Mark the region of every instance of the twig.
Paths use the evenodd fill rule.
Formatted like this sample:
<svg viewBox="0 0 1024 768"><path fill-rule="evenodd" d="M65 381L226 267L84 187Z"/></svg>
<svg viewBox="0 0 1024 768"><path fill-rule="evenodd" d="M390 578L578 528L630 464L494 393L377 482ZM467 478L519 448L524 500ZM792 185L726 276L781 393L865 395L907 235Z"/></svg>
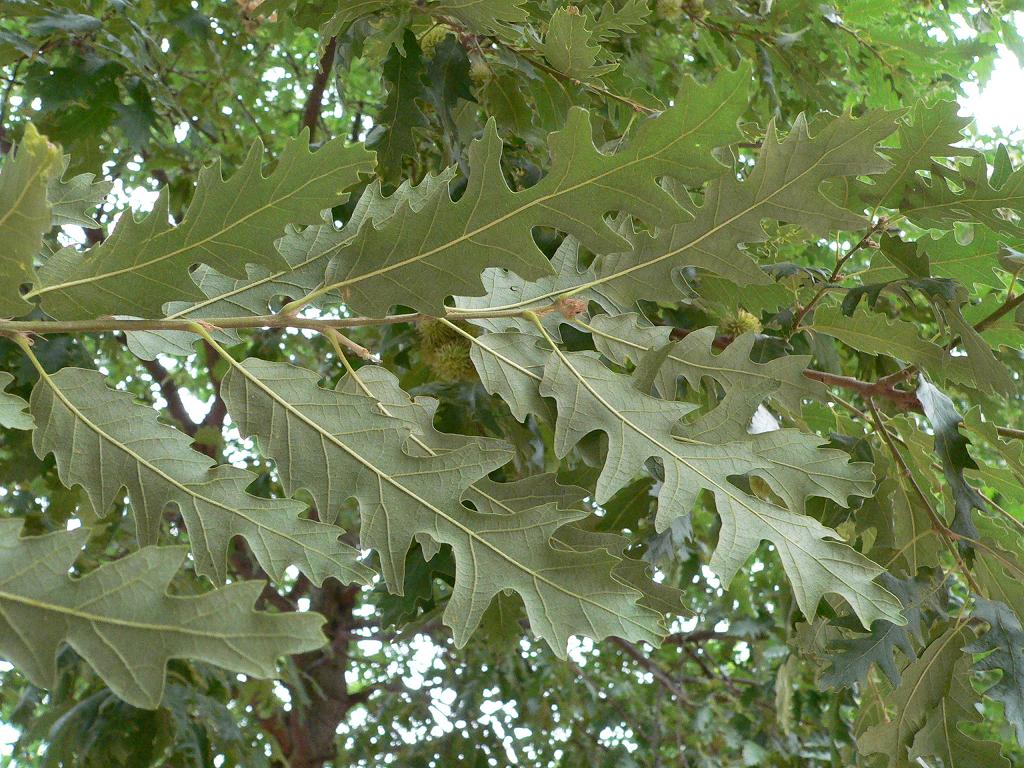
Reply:
<svg viewBox="0 0 1024 768"><path fill-rule="evenodd" d="M809 302L799 310L793 322L793 329L794 333L799 327L801 322L806 315L833 286L841 273L842 269L852 256L861 250L868 247L875 247L873 237L888 225L888 221L885 217L881 217L874 223L866 234L857 243L838 259L831 275Z"/></svg>
<svg viewBox="0 0 1024 768"><path fill-rule="evenodd" d="M639 663L652 674L655 679L682 703L690 706L694 703L675 680L646 654L634 645L626 640L614 636L609 638L610 642L620 648L629 656Z"/></svg>
<svg viewBox="0 0 1024 768"><path fill-rule="evenodd" d="M319 62L319 66L313 82L312 87L303 108L300 128L308 128L310 143L313 139L322 107L322 103L327 81L334 62L337 41L336 37L331 37L327 43Z"/></svg>
<svg viewBox="0 0 1024 768"><path fill-rule="evenodd" d="M981 332L985 330L993 325L1004 316L1019 306L1024 302L1024 291L1017 296L1007 300L1002 305L973 326L976 331Z"/></svg>

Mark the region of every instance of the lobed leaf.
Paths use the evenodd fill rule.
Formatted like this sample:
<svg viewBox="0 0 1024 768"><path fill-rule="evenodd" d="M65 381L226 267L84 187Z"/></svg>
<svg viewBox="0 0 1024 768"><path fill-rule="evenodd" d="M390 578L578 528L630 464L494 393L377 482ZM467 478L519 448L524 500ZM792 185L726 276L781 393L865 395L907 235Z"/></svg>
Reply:
<svg viewBox="0 0 1024 768"><path fill-rule="evenodd" d="M287 566L294 564L317 585L330 576L345 582L368 582L372 572L357 561L359 552L338 540L340 531L333 526L299 517L305 505L290 499L268 499L248 494L245 489L257 478L253 473L228 465L213 466L213 460L191 449L187 435L158 422L156 410L134 402L129 394L107 388L100 372L67 367L51 375L43 371L29 401L38 426L33 435L33 446L40 459L53 452L61 481L67 486L82 485L94 509L102 513L119 500L125 487L135 516L138 539L143 545L157 542L165 508L171 503L178 508L187 527L196 571L222 584L226 577L226 558L232 537L242 536L271 578L281 580Z"/></svg>
<svg viewBox="0 0 1024 768"><path fill-rule="evenodd" d="M679 421L697 406L652 398L639 391L628 377L610 371L591 353L565 353L556 348L548 359L540 392L558 401L555 452L561 458L587 434L598 429L608 435L608 454L594 494L599 504L626 485L651 457L661 460L665 476L658 500L657 530L665 530L673 520L688 514L701 488L713 492L722 526L711 566L726 585L764 539L775 544L804 615L813 616L822 595L832 591L848 601L866 627L879 617L902 623L897 599L873 581L884 569L837 540L837 533L801 513L805 499L812 495L828 497L845 506L847 494L871 495L871 484L866 465L849 465L845 453L817 448L821 439L790 430L741 438L747 422L736 423L727 411L715 412L682 429ZM764 479L796 512L742 492L729 478L750 473Z"/></svg>
<svg viewBox="0 0 1024 768"><path fill-rule="evenodd" d="M492 599L503 590L516 591L524 601L531 626L561 656L571 634L583 634L598 639L614 634L629 639L657 642L662 633L656 613L636 606L640 594L606 575L617 560L604 552L565 553L552 547L549 540L559 528L584 516L585 512L559 509L558 503L547 503L514 515L494 515L471 509L459 501L464 491L510 459L505 443L492 439L442 435L430 429L430 452L409 452L410 422L379 412L375 397L339 389L332 391L318 387L316 373L288 365L251 359L234 365L222 384L223 397L243 434L257 436L262 450L277 461L283 485L289 490L308 489L324 515L335 515L341 502L352 496L360 503L362 546L378 551L386 583L393 592L402 593L406 555L415 539L453 547L457 579L444 618L459 646L465 645ZM445 441L440 451L432 441Z"/></svg>
<svg viewBox="0 0 1024 768"><path fill-rule="evenodd" d="M341 249L328 270L326 290L337 293L352 310L369 315L383 315L394 305L404 305L425 313L440 313L446 296L479 294L481 272L488 267L502 267L531 280L551 273L551 266L532 238L533 228L547 226L566 232L597 253L629 246L604 220L609 211L627 211L653 224L666 225L688 217L686 212L657 181L666 176L688 183L700 183L724 170L710 150L737 138L736 122L745 103L749 72L744 69L722 74L706 87L690 83L679 103L657 117L642 120L630 142L613 154L603 154L594 147L590 115L580 108L571 109L564 129L550 136L551 168L541 181L524 191L512 192L504 179L501 163L501 143L493 120L489 121L481 139L474 142L469 151L471 175L464 193L456 202L446 195L437 196L417 211L405 206L380 226L363 226L354 242Z"/></svg>
<svg viewBox="0 0 1024 768"><path fill-rule="evenodd" d="M34 280L33 261L42 248L42 238L51 228L51 210L47 197L47 188L53 178L60 174L62 158L59 148L51 143L30 124L26 125L21 143L3 164L0 174L0 266L5 277L0 286L0 317L16 317L28 313L33 306L21 296L21 286Z"/></svg>
<svg viewBox="0 0 1024 768"><path fill-rule="evenodd" d="M34 684L52 689L57 683L56 651L67 643L90 664L117 695L137 707L156 708L162 699L167 661L174 658L196 659L256 677L272 677L276 671L275 660L281 656L313 650L323 645L322 618L312 613L273 615L251 609L263 586L259 581L240 582L197 596L182 597L167 595L169 583L187 556L185 547L147 547L75 579L67 573L89 533L86 529L20 538L22 520L0 519L0 650Z"/></svg>
<svg viewBox="0 0 1024 768"><path fill-rule="evenodd" d="M126 213L106 241L82 254L68 247L51 257L39 271L37 287L26 296L41 298L43 310L58 319L80 319L114 314L159 318L165 302L202 300L203 295L189 277L190 267L203 263L230 277L245 277L247 264L274 270L286 266L273 244L289 224L314 223L322 211L346 200L343 190L355 183L361 173L372 171L372 155L360 145L347 146L342 138L329 141L313 154L308 149L308 134L287 143L271 174L264 176L261 171L262 143L256 141L239 170L226 181L222 179L219 162L207 167L200 174L193 200L179 225L169 223L169 194L164 187L151 213L139 220Z"/></svg>

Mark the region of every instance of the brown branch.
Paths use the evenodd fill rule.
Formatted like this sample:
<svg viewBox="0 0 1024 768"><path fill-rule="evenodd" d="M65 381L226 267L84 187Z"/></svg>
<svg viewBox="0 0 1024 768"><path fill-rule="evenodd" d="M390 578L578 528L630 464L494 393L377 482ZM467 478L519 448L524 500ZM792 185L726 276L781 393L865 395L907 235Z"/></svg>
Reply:
<svg viewBox="0 0 1024 768"><path fill-rule="evenodd" d="M139 364L143 367L158 386L162 397L167 403L166 409L170 415L190 437L194 437L199 426L191 418L180 395L178 388L171 375L158 361L138 358ZM122 334L116 334L115 338L128 350L127 338Z"/></svg>
<svg viewBox="0 0 1024 768"><path fill-rule="evenodd" d="M994 324L1004 316L1019 306L1024 302L1024 291L1017 296L1008 300L994 311L974 325L974 329L980 333Z"/></svg>
<svg viewBox="0 0 1024 768"><path fill-rule="evenodd" d="M614 636L609 638L610 642L617 646L651 673L657 681L681 702L687 705L694 704L690 698L674 679L651 658L635 645L623 639Z"/></svg>
<svg viewBox="0 0 1024 768"><path fill-rule="evenodd" d="M880 398L888 400L896 404L904 410L913 411L921 411L921 405L915 392L896 389L882 380L875 382L867 382L846 376L808 369L803 372L804 377L829 385L855 391L866 399L873 398Z"/></svg>
<svg viewBox="0 0 1024 768"><path fill-rule="evenodd" d="M319 66L313 82L312 87L303 108L300 128L308 128L310 143L313 139L322 107L323 98L329 75L334 63L337 41L336 37L331 37L327 43L319 62Z"/></svg>
<svg viewBox="0 0 1024 768"><path fill-rule="evenodd" d="M214 373L213 367L219 356L209 343L204 340L204 353L208 375L214 391L214 401L203 421L202 426L218 428L222 428L227 414L227 407L221 395L221 383Z"/></svg>

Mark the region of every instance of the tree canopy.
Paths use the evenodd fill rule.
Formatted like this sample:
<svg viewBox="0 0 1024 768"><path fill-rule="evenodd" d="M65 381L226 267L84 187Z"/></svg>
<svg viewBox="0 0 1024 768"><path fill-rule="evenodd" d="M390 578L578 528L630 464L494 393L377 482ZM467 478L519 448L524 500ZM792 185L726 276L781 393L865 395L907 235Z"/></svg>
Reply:
<svg viewBox="0 0 1024 768"><path fill-rule="evenodd" d="M962 104L966 88L984 84L1000 57L1024 55L1018 24L1024 3L756 0L234 0L0 0L0 736L0 763L21 766L580 766L1002 768L1024 764L1024 285L1024 170L1015 138L980 135Z"/></svg>

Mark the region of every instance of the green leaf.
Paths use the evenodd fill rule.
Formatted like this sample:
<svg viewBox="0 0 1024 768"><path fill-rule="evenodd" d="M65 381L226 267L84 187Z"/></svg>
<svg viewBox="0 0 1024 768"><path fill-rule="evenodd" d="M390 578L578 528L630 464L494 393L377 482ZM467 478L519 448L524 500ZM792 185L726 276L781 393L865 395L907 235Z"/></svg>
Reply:
<svg viewBox="0 0 1024 768"><path fill-rule="evenodd" d="M289 227L277 244L278 251L288 266L284 269L272 270L251 265L247 266L247 277L240 279L230 278L207 266L199 266L190 276L206 298L198 302L171 302L165 308L169 320L246 317L266 314L274 309L274 300L299 298L314 290L321 282L329 259L340 247L351 241L363 221L381 221L392 215L399 204L405 202L417 210L430 195L439 194L453 174L450 170L437 175L428 174L418 186L405 181L392 195L385 197L381 194L379 181L372 182L361 196L344 228L340 231L330 224L308 227L301 232ZM198 336L188 331L132 331L125 334L131 351L142 359L155 359L158 354L188 356ZM238 341L234 332L218 331L218 337L227 342Z"/></svg>
<svg viewBox="0 0 1024 768"><path fill-rule="evenodd" d="M325 40L331 37L343 34L353 23L366 16L373 15L385 10L393 3L389 0L345 0L345 2L337 3L338 8L332 16L320 26L321 38ZM268 3L268 7L265 12L269 14L276 9ZM259 11L265 11L261 7Z"/></svg>
<svg viewBox="0 0 1024 768"><path fill-rule="evenodd" d="M634 388L629 377L609 371L592 353L565 353L556 348L547 362L540 394L556 398L559 409L555 435L555 453L563 458L586 434L598 429L608 435L608 453L594 496L600 504L640 472L649 458L658 458L665 469L656 522L658 531L665 530L674 519L688 514L701 488L713 492L723 527L710 565L726 585L763 540L771 541L778 550L802 611L811 618L823 594L833 592L844 597L867 627L878 617L901 623L898 600L871 580L885 570L837 540L839 534L800 512L807 496L826 496L845 506L848 494L870 495L871 485L866 465L848 465L846 453L819 449L820 438L789 430L741 438L747 424L721 414L725 404L694 424L681 429L678 422L697 406L651 398ZM728 480L731 476L749 473L764 479L796 512L746 494Z"/></svg>
<svg viewBox="0 0 1024 768"><path fill-rule="evenodd" d="M984 157L979 153L972 158L970 163L958 163L955 171L947 171L937 166L932 165L932 177L929 182L922 181L902 207L901 213L917 225L927 228L951 229L956 222L976 222L984 225L997 234L1013 238L1020 238L1024 232L1019 220L1020 213L1024 213L1024 168L1016 168L1000 179L994 170L990 179ZM1008 216L1008 210L1018 214Z"/></svg>
<svg viewBox="0 0 1024 768"><path fill-rule="evenodd" d="M372 573L357 561L358 552L337 540L341 532L333 526L298 517L305 505L290 499L265 499L244 491L256 478L251 472L228 465L214 467L212 459L191 449L188 436L158 422L156 410L134 402L130 394L106 388L101 372L66 367L53 375L42 373L31 397L31 408L38 425L33 435L33 446L40 459L53 452L61 481L67 486L82 485L96 511L103 512L120 500L122 488L127 488L140 542L147 545L157 540L165 508L172 503L178 508L188 529L196 571L222 584L226 577L226 558L232 537L242 535L271 579L281 579L287 566L295 564L317 585L330 576L345 582L367 582Z"/></svg>
<svg viewBox="0 0 1024 768"><path fill-rule="evenodd" d="M948 397L921 376L916 394L935 435L935 451L942 465L943 474L953 497L955 513L951 527L954 532L972 539L979 539L979 533L972 516L972 510L988 511L988 501L968 483L964 475L964 469L977 469L977 465L968 452L969 440L958 430L964 420Z"/></svg>
<svg viewBox="0 0 1024 768"><path fill-rule="evenodd" d="M889 563L890 571L914 577L921 568L934 567L940 565L940 556L944 549L942 540L934 529L927 509L894 467L890 467L888 472L877 488L874 498L867 501L858 514L859 527L875 527L876 537L870 553L874 559ZM918 427L902 418L891 420L890 425L899 424L909 431L917 431ZM883 462L888 467L888 457L882 458L876 457L876 462ZM908 456L908 461L913 462L913 456ZM894 427L899 431L903 431L899 425Z"/></svg>
<svg viewBox="0 0 1024 768"><path fill-rule="evenodd" d="M664 361L658 369L655 387L663 398L674 398L678 378L684 378L691 387L698 388L705 377L715 380L727 391L733 389L777 387L771 395L792 413L799 413L802 398L827 401L827 391L823 385L802 375L810 362L810 355L786 355L765 363L753 362L750 355L757 336L751 332L738 337L719 353L714 353L715 327L704 327L691 332L683 339L668 346ZM589 324L597 349L620 364L630 360L636 365L647 349L664 346L669 341L670 329L642 325L636 313L614 316L596 315Z"/></svg>
<svg viewBox="0 0 1024 768"><path fill-rule="evenodd" d="M437 0L430 5L430 11L435 14L453 17L478 33L494 35L513 35L517 32L512 25L525 23L529 17L526 9L522 7L527 0Z"/></svg>
<svg viewBox="0 0 1024 768"><path fill-rule="evenodd" d="M906 625L901 626L885 620L876 621L869 634L842 640L833 647L832 665L819 682L826 688L850 686L866 681L872 665L876 665L886 676L892 685L899 686L901 675L893 654L898 648L910 663L917 659L917 648L924 644L923 620L926 607L944 616L936 596L945 583L934 584L934 578L897 579L887 574L882 574L879 581L900 600Z"/></svg>
<svg viewBox="0 0 1024 768"><path fill-rule="evenodd" d="M51 210L47 200L47 188L52 178L60 173L62 158L59 148L51 143L30 123L25 128L22 141L13 153L4 161L0 175L0 263L4 276L0 289L0 317L16 317L30 312L33 306L21 297L21 284L34 282L33 261L42 248L42 237L51 229Z"/></svg>
<svg viewBox="0 0 1024 768"><path fill-rule="evenodd" d="M968 652L976 654L987 654L974 663L974 669L981 671L1001 670L1001 678L985 691L985 695L1003 703L1006 720L1013 726L1019 743L1024 746L1024 630L1019 619L1007 605L975 596L974 610L972 616L989 624L989 630L966 648Z"/></svg>
<svg viewBox="0 0 1024 768"><path fill-rule="evenodd" d="M650 15L647 0L627 0L617 9L610 0L605 0L600 12L593 24L592 33L592 39L598 43L609 42L618 36L631 34L642 28L647 22Z"/></svg>
<svg viewBox="0 0 1024 768"><path fill-rule="evenodd" d="M978 739L965 733L960 727L960 723L978 723L984 719L977 707L980 697L971 685L969 658L962 658L957 661L952 673L948 693L928 714L924 725L914 738L910 753L910 759L939 757L946 768L958 768L962 766L983 766L987 768L1011 768L1011 764L1000 752L1000 744L994 741ZM918 766L920 761L911 764Z"/></svg>
<svg viewBox="0 0 1024 768"><path fill-rule="evenodd" d="M182 597L167 595L167 588L186 557L185 547L148 547L74 579L67 573L89 533L84 529L19 539L22 520L0 519L0 651L35 684L52 689L57 683L56 651L65 643L74 648L121 698L138 707L155 708L162 699L166 663L173 658L196 659L259 678L275 676L277 657L312 650L323 646L322 617L308 612L276 616L251 609L263 586L260 581L241 582L197 596Z"/></svg>
<svg viewBox="0 0 1024 768"><path fill-rule="evenodd" d="M602 47L594 42L594 32L588 28L589 17L584 14L575 6L557 8L550 21L540 51L551 66L560 72L573 78L581 80L593 79L616 69L618 63L604 64L597 63L603 52Z"/></svg>
<svg viewBox="0 0 1024 768"><path fill-rule="evenodd" d="M627 211L653 224L665 225L687 218L687 214L657 181L666 176L688 183L700 183L723 170L710 149L738 138L735 123L745 103L749 72L745 69L722 74L706 87L690 83L679 103L659 116L641 121L632 139L615 154L603 154L594 147L589 113L573 107L563 130L550 135L551 169L541 181L520 193L509 190L501 168L501 145L493 119L468 151L472 172L466 190L457 201L441 194L417 211L405 206L379 227L364 225L355 241L341 250L329 268L326 289L337 293L354 311L378 317L399 303L425 313L439 314L448 295L478 295L482 270L501 266L528 280L551 274L551 265L532 237L534 227L549 226L575 236L582 245L596 252L620 250L628 245L608 224L603 216L610 211Z"/></svg>
<svg viewBox="0 0 1024 768"><path fill-rule="evenodd" d="M953 279L969 289L977 284L1000 288L1004 287L994 269L1000 266L999 258L1004 249L1000 237L984 226L976 225L968 242L963 242L957 232L951 231L944 234L939 238L924 237L913 243L904 243L897 238L882 238L880 255L872 259L871 269L862 275L863 282L883 282L900 278L900 269L912 277L936 277ZM907 270L907 260L899 258L909 252L916 260L924 269Z"/></svg>
<svg viewBox="0 0 1024 768"><path fill-rule="evenodd" d="M470 357L485 389L501 397L517 420L524 423L531 413L549 423L554 423L554 412L538 391L543 375L544 364L550 349L540 346L541 340L535 335L512 331L502 333L487 333L473 339L470 351Z"/></svg>
<svg viewBox="0 0 1024 768"><path fill-rule="evenodd" d="M954 146L964 140L964 133L972 118L958 116L959 106L955 101L938 101L931 105L920 99L897 123L898 146L881 148L893 165L883 174L868 182L858 181L853 192L869 207L901 208L905 195L922 185L919 171L932 169L934 157L947 158L974 156L975 150Z"/></svg>
<svg viewBox="0 0 1024 768"><path fill-rule="evenodd" d="M91 173L83 173L66 180L62 178L71 158L66 156L63 161L63 172L52 177L48 186L47 195L50 205L53 226L76 225L85 228L94 228L100 226L93 217L93 212L102 205L113 186L113 182L103 180L94 181L95 175Z"/></svg>
<svg viewBox="0 0 1024 768"><path fill-rule="evenodd" d="M285 266L274 245L287 225L318 222L321 211L345 201L344 189L357 181L360 173L372 171L372 155L361 146L346 146L343 139L333 139L314 153L308 152L308 134L288 142L269 176L261 174L262 144L256 141L239 170L227 181L223 180L218 162L202 170L191 205L178 226L169 224L169 194L163 189L152 212L139 221L127 212L105 242L81 254L68 247L51 257L39 272L39 286L28 295L41 297L44 311L59 319L90 318L107 314L159 317L165 302L201 300L203 295L189 277L190 266L203 263L228 276L242 279L249 263L272 270Z"/></svg>
<svg viewBox="0 0 1024 768"><path fill-rule="evenodd" d="M10 429L29 430L33 429L34 423L32 416L26 412L28 405L21 397L7 393L6 389L14 379L13 375L7 372L0 371L0 426Z"/></svg>
<svg viewBox="0 0 1024 768"><path fill-rule="evenodd" d="M426 99L427 93L424 81L425 72L419 46L415 34L407 28L404 36L403 51L396 46L392 47L383 65L382 74L387 86L387 97L383 110L379 115L376 124L367 141L367 146L376 151L380 174L387 179L395 179L401 176L403 157L416 155L416 131L427 126L428 122L416 101Z"/></svg>
<svg viewBox="0 0 1024 768"><path fill-rule="evenodd" d="M611 560L597 562L598 567L590 575L592 589L609 589L609 574L620 583L634 588L643 595L639 603L663 612L679 612L681 605L678 590L652 582L646 564L624 556L629 540L620 535L583 528L597 520L591 515L592 509L585 501L588 492L582 488L558 484L553 474L545 474L506 483L498 483L488 478L478 480L466 489L462 499L470 502L477 511L487 514L504 515L527 513L539 507L554 505L560 510L574 515L578 512L589 517L584 522L566 524L557 530L550 540L555 547L577 552L590 552L601 548L615 557ZM430 398L411 399L399 386L396 378L384 369L371 366L360 368L355 379L351 374L339 383L338 390L352 394L368 394L379 403L384 414L403 421L412 428L412 444L406 448L418 455L431 455L456 447L477 445L476 439L441 433L434 429L433 422L437 402ZM431 554L435 545L426 543L420 538L419 542L427 555ZM505 612L511 607L499 597L498 603Z"/></svg>
<svg viewBox="0 0 1024 768"><path fill-rule="evenodd" d="M770 283L768 278L740 245L764 242L769 237L761 225L765 218L799 225L812 234L824 234L833 229L857 229L864 225L864 219L829 200L819 189L825 180L882 172L889 166L873 149L879 140L892 131L892 115L879 109L857 119L847 116L835 118L821 126L813 138L805 118L800 116L788 136L780 141L774 123L770 125L757 163L744 181L731 174L721 175L708 185L701 207L696 210L694 220L669 227L655 236L633 235L633 251L600 255L594 264L598 277L582 286L600 292L622 310L630 310L638 299L677 301L680 293L673 278L678 269L689 266L703 269L742 285Z"/></svg>
<svg viewBox="0 0 1024 768"><path fill-rule="evenodd" d="M931 642L919 658L906 668L900 684L885 699L886 709L892 711L889 718L869 728L857 741L858 749L865 754L883 753L890 756L898 767L908 765L908 750L936 708L940 706L947 694L957 662L963 657L963 649L972 636L965 626L958 624L952 626Z"/></svg>
<svg viewBox="0 0 1024 768"><path fill-rule="evenodd" d="M857 350L871 354L886 355L895 359L916 365L942 380L962 381L965 377L962 360L960 365L943 348L931 341L921 338L914 324L898 319L891 320L884 315L871 312L860 306L849 318L837 306L824 306L815 310L813 319L809 327L818 332L826 334Z"/></svg>
<svg viewBox="0 0 1024 768"><path fill-rule="evenodd" d="M997 359L990 345L961 314L961 307L955 302L948 301L940 297L935 297L934 304L938 307L953 333L959 336L961 345L966 353L966 363L975 384L981 391L1006 397L1016 393L1017 385L1012 375L1006 366Z"/></svg>
<svg viewBox="0 0 1024 768"><path fill-rule="evenodd" d="M502 590L513 590L523 598L532 629L563 657L568 636L579 633L598 639L611 635L656 643L662 633L656 613L637 608L639 593L603 576L616 561L605 552L565 553L552 548L550 538L560 527L583 517L583 512L560 510L557 504L545 504L515 515L486 514L469 508L459 501L464 490L510 459L510 449L500 440L444 435L431 431L431 456L409 453L409 422L380 412L375 397L319 388L317 373L287 365L251 359L234 365L223 381L222 394L242 434L257 436L261 449L276 461L286 490L308 489L323 515L335 515L342 501L353 496L360 503L362 546L377 550L386 582L393 593L402 590L406 555L414 539L452 546L456 562L456 586L443 616L460 647L467 642L493 597ZM452 448L436 449L432 440L442 440Z"/></svg>

